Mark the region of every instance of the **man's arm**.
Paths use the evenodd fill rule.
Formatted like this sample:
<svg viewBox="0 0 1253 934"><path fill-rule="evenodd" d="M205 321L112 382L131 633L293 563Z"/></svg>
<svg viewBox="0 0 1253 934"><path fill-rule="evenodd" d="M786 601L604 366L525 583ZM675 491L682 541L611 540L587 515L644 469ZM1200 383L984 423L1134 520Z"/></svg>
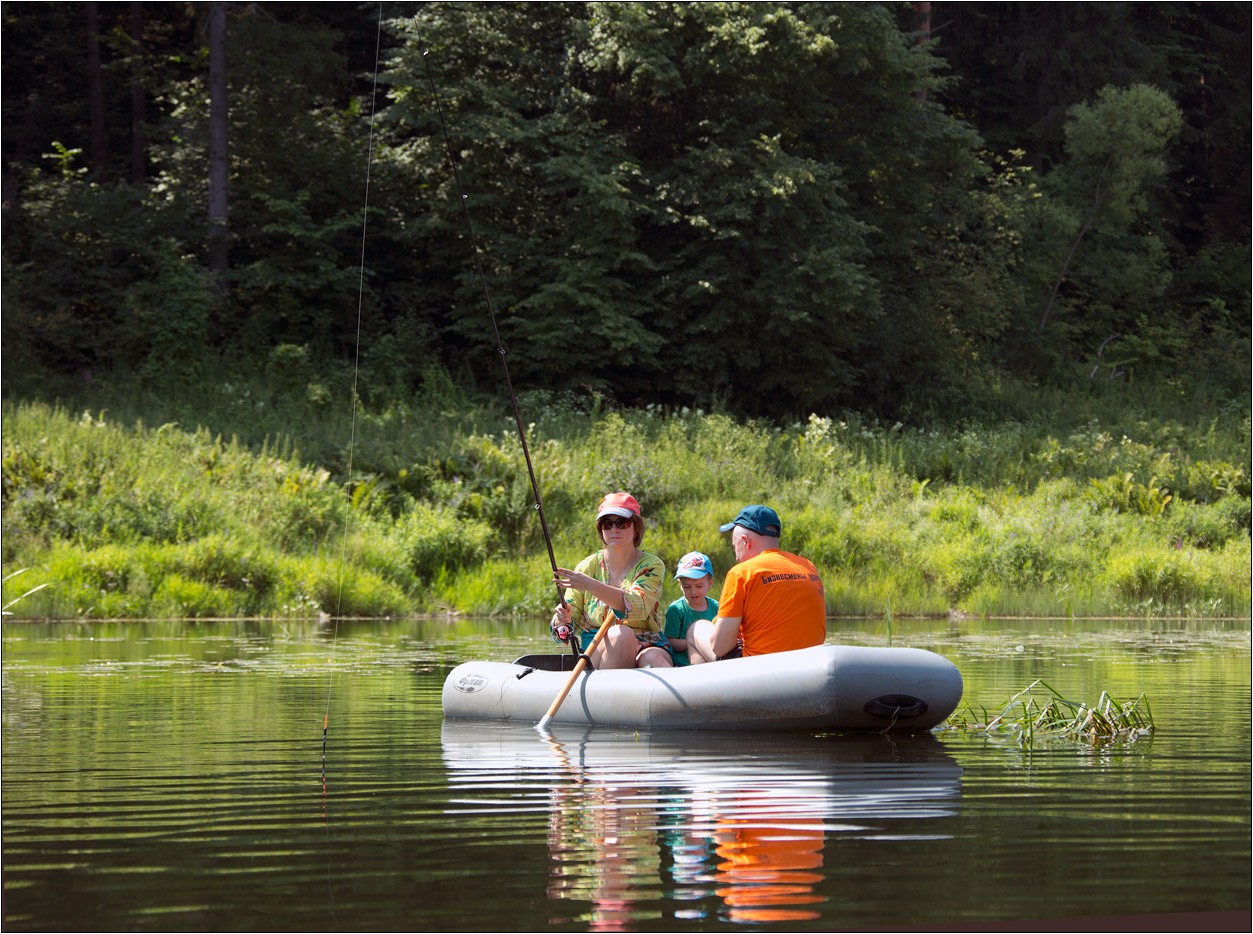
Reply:
<svg viewBox="0 0 1253 934"><path fill-rule="evenodd" d="M731 651L735 646L739 637L741 622L741 617L725 617L719 616L713 621L710 647L719 658Z"/></svg>

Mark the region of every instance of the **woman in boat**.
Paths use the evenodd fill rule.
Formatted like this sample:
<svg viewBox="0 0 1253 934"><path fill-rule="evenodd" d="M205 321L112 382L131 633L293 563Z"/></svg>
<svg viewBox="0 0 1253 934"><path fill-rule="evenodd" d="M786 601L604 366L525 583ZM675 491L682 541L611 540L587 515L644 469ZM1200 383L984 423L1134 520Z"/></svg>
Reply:
<svg viewBox="0 0 1253 934"><path fill-rule="evenodd" d="M665 570L661 558L640 549L644 528L639 502L627 492L608 493L597 508L596 530L604 547L581 561L573 570L558 567L554 580L566 593L565 600L555 609L550 626L559 638L578 638L585 653L596 633L607 620L610 624L604 638L588 656L595 669L674 666L662 628L663 619L660 599Z"/></svg>

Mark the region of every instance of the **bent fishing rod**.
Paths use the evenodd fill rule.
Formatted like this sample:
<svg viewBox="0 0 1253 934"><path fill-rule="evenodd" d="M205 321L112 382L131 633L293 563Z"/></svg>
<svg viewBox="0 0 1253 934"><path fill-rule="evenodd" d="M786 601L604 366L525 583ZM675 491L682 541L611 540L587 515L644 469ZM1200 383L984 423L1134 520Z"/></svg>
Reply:
<svg viewBox="0 0 1253 934"><path fill-rule="evenodd" d="M421 53L459 199L462 214L469 238L476 269L491 322L497 353L500 359L506 386L509 396L534 498L534 502L554 577L558 572L554 551L542 503L542 499L507 361L507 352L503 345L496 315L483 267L482 258L468 206L468 199L462 186L453 149L444 116L442 101L434 79L429 59L429 49L422 48ZM557 586L558 600L564 602L565 596L563 588Z"/></svg>

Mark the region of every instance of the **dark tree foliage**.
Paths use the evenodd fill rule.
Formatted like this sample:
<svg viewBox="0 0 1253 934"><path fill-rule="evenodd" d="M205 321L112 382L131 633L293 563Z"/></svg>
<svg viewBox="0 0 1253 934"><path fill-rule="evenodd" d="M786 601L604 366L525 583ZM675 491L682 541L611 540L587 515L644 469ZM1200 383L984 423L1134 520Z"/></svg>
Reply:
<svg viewBox="0 0 1253 934"><path fill-rule="evenodd" d="M1152 302L1155 320L1135 338L1144 350L1168 372L1172 356L1190 367L1203 360L1200 372L1223 372L1228 383L1247 384L1248 330L1234 322L1249 318L1250 118L1250 10L1247 5L1219 3L1136 3L1050 4L933 2L933 49L951 68L956 80L941 92L950 111L971 121L995 150L1021 149L1042 173L1065 168L1066 122L1073 108L1094 99L1105 86L1151 85L1172 98L1182 113L1183 127L1168 152L1168 182L1152 194L1153 209L1121 235L1131 252L1121 259L1097 250L1082 258L1097 276L1103 271L1145 271L1143 243L1163 251L1155 273L1144 277L1127 310L1135 317L1134 303ZM1093 291L1080 278L1071 304L1085 309ZM1084 350L1122 328L1080 336ZM1040 340L1019 330L1016 357ZM1072 357L1074 346L1053 344L1051 354Z"/></svg>
<svg viewBox="0 0 1253 934"><path fill-rule="evenodd" d="M207 4L96 4L100 80L89 82L87 6L68 2L3 4L4 370L120 374L192 384L236 367L345 387L360 363L359 394L372 401L402 400L433 366L496 392L500 368L486 303L494 305L515 381L528 388L598 392L626 401L722 407L740 414L788 416L847 408L906 420L974 414L1003 382L1073 382L1095 372L1176 376L1183 370L1244 395L1249 327L1249 9L1242 4L931 4L930 22L907 3L394 3L372 3L226 3L230 173L230 277L222 294L209 277ZM471 243L445 143L445 126L476 238ZM1102 131L1102 112L1129 121L1114 137ZM92 147L92 86L102 140ZM93 149L107 160L88 175Z"/></svg>
<svg viewBox="0 0 1253 934"><path fill-rule="evenodd" d="M367 135L361 132L361 90L371 84L349 68L341 46L353 54L353 65L373 69L377 20L335 4L227 4L232 268L230 293L210 306L152 286L173 275L190 288L207 264L208 90L205 10L183 4L146 4L141 48L130 34L129 4L99 4L111 163L101 175L112 180L130 175L129 115L136 69L146 85L150 174L136 186L85 178L80 171L89 128L84 84L79 88L43 84L43 74L83 76L76 44L85 34L77 4L13 4L5 6L5 230L6 312L6 355L58 369L161 372L165 345L177 341L187 358L228 350L235 360L265 359L271 347L288 342L307 344L321 360L348 353L354 334ZM350 41L326 22L349 21L357 28ZM65 116L50 127L38 118L47 111ZM14 111L26 121L11 135L8 124ZM11 28L30 44L9 43ZM181 320L190 305L196 326Z"/></svg>
<svg viewBox="0 0 1253 934"><path fill-rule="evenodd" d="M739 411L776 415L838 405L894 406L941 388L952 368L932 364L939 346L960 357L964 309L923 267L943 260L938 234L965 226L972 208L965 193L981 173L971 131L913 93L934 84L934 61L897 30L886 8L865 5L685 4L605 4L564 6L515 4L481 13L472 6L432 5L424 9L389 77L399 100L388 118L415 152L434 194L427 233L433 243L460 241L462 229L448 167L432 159L440 143L425 67L437 68L457 157L506 338L524 377L551 387L597 386L632 399L726 404ZM468 246L462 244L458 292L431 301L451 308L447 330L483 352L491 337Z"/></svg>
<svg viewBox="0 0 1253 934"><path fill-rule="evenodd" d="M1224 3L937 3L933 3L934 48L959 78L943 94L951 110L971 121L994 149L1021 148L1043 170L1063 159L1065 119L1070 107L1093 98L1105 86L1125 87L1138 83L1154 85L1176 101L1186 122L1171 187L1179 237L1192 250L1214 240L1247 240L1249 231L1250 171L1250 11L1247 5Z"/></svg>

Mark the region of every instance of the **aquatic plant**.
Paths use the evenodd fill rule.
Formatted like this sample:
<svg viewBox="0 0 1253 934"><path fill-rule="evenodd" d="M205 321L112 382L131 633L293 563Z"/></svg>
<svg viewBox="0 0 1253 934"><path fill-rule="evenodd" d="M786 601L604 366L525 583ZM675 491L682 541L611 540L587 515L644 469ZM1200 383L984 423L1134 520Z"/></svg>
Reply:
<svg viewBox="0 0 1253 934"><path fill-rule="evenodd" d="M1081 742L1094 746L1116 743L1130 743L1151 733L1154 726L1149 700L1142 694L1133 702L1122 704L1103 691L1095 705L1068 700L1044 681L1038 680L992 711L982 707L977 711L967 702L946 723L947 728L1011 739L1024 748L1053 739ZM1040 697L1033 693L1038 688L1042 689Z"/></svg>

